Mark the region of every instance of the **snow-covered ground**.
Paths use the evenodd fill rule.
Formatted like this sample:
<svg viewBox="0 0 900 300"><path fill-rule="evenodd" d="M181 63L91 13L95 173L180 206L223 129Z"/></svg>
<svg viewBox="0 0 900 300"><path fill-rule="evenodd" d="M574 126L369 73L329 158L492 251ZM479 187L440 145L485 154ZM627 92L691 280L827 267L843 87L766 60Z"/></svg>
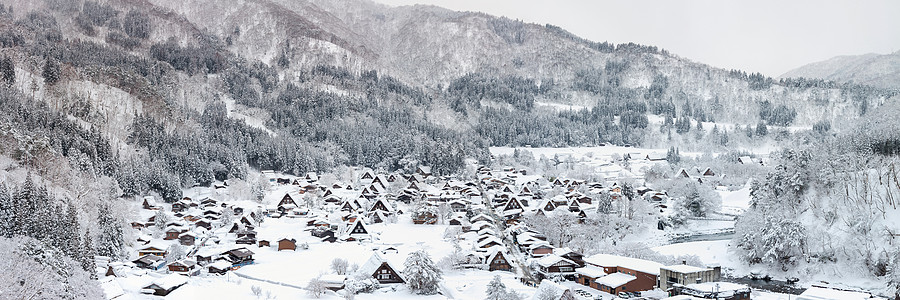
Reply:
<svg viewBox="0 0 900 300"><path fill-rule="evenodd" d="M570 110L575 111L586 109L589 108L584 106L578 105L571 105L559 103L558 103L535 101L534 104L538 106L546 107L554 109L558 111L566 111Z"/></svg>
<svg viewBox="0 0 900 300"><path fill-rule="evenodd" d="M720 189L717 190L722 199L722 204L721 211L723 214L736 215L740 215L749 208L750 202L750 186L749 183L740 189L735 191L731 191Z"/></svg>
<svg viewBox="0 0 900 300"><path fill-rule="evenodd" d="M252 108L247 108L236 104L234 99L224 94L222 98L226 106L227 113L229 117L244 121L245 124L265 131L271 135L276 135L276 133L272 131L265 126L265 121L250 114L254 109ZM266 114L261 110L255 109L257 114Z"/></svg>

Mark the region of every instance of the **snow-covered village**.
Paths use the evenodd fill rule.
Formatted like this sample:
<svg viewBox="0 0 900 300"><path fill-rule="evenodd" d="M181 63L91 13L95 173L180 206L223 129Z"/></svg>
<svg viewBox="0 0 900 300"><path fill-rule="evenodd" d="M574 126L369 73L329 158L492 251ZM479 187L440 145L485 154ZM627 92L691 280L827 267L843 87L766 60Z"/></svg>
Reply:
<svg viewBox="0 0 900 300"><path fill-rule="evenodd" d="M452 0L0 0L0 300L307 299L670 300L900 300L900 62L900 2L888 0L749 1L655 0L626 1Z"/></svg>
<svg viewBox="0 0 900 300"><path fill-rule="evenodd" d="M133 201L132 230L128 260L96 259L96 269L104 278L101 285L109 298L140 299L161 296L177 300L196 297L257 298L325 298L394 299L430 297L436 299L790 299L819 299L821 294L864 299L878 296L844 286L812 285L798 296L791 293L802 289L796 277L785 277L787 273L743 266L728 254L736 219L750 204L750 185L723 186L726 170L762 168L769 158L744 156L723 169L701 166L669 170L666 149L642 149L610 146L589 148L533 149L493 148L494 162L490 167L470 161L464 176L436 176L428 166L418 166L413 173L383 172L365 168L343 168L341 173L290 175L263 170L255 183L227 181L185 190L184 198L169 205L150 195ZM568 169L588 177L537 175L536 171L555 173ZM546 155L561 150L568 164L550 162ZM673 222L688 223L692 226L676 226ZM607 249L596 246L611 243Z"/></svg>

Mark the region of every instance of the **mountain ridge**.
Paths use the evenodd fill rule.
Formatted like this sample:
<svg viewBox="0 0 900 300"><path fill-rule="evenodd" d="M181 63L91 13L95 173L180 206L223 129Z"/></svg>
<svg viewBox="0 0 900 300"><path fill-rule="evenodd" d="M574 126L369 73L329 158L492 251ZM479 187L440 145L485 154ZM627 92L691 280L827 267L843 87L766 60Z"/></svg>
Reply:
<svg viewBox="0 0 900 300"><path fill-rule="evenodd" d="M900 51L886 54L867 53L869 54L838 56L825 60L808 64L789 71L779 76L779 78L802 77L829 80L841 82L850 82L869 85L880 88L893 89L900 89Z"/></svg>
<svg viewBox="0 0 900 300"><path fill-rule="evenodd" d="M304 45L304 41L264 41L257 44L269 44L267 52L249 52L237 50L242 56L259 58L271 64L277 48L290 44L292 52L317 57L312 59L303 57L304 63L326 62L358 72L368 69L377 69L408 84L429 89L440 89L468 73L482 73L503 76L516 76L533 79L538 83L549 80L563 84L574 81L576 73L603 69L607 64L625 62L629 65L621 77L621 87L641 90L649 88L655 76L665 76L675 88L663 95L662 101L672 101L678 109L686 98L694 99L710 110L717 96L726 109L720 113L744 123L753 123L759 108L746 104L748 99L754 102L769 101L790 106L810 108L810 114L801 113L798 118L799 123L809 125L825 118L839 122L849 100L836 90L809 93L782 85L773 79L774 88L750 89L739 80L729 81L736 73L689 60L652 46L599 43L585 40L554 26L529 23L473 12L458 12L434 6L422 5L391 7L369 1L272 1L315 23L324 30L376 53L368 57L354 55L352 49L339 48L330 55L309 54L320 50ZM547 101L592 108L600 97L573 91L571 87L562 86L562 96ZM189 19L198 20L204 16L191 12L197 10L181 10ZM841 105L824 110L813 101ZM197 6L206 7L205 2L218 3L211 0L192 2ZM174 6L173 1L157 0L157 4ZM209 28L214 32L224 32L222 26ZM249 21L230 20L239 24L254 24ZM721 95L736 95L738 90L743 95L736 98ZM869 103L873 105L884 101L872 99ZM312 39L319 43L334 44L327 41Z"/></svg>

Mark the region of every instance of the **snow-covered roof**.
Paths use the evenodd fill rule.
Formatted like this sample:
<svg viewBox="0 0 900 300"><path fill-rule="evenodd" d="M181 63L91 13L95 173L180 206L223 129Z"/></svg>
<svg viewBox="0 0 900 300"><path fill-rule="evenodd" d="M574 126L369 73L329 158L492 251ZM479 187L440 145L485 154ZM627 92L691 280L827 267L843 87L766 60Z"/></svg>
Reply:
<svg viewBox="0 0 900 300"><path fill-rule="evenodd" d="M456 199L449 201L448 204L455 204L468 205L468 202L464 200L459 199ZM456 196L458 197L458 195L453 195Z"/></svg>
<svg viewBox="0 0 900 300"><path fill-rule="evenodd" d="M666 159L667 154L659 152L650 152L652 153L648 153L645 157L650 160L662 160Z"/></svg>
<svg viewBox="0 0 900 300"><path fill-rule="evenodd" d="M198 256L210 257L212 256L221 254L230 249L225 249L221 247L202 247L194 254Z"/></svg>
<svg viewBox="0 0 900 300"><path fill-rule="evenodd" d="M320 275L319 280L328 284L343 284L346 279L347 276L345 275L330 274Z"/></svg>
<svg viewBox="0 0 900 300"><path fill-rule="evenodd" d="M144 247L138 249L139 252L146 252L151 251L154 249L156 249L164 251L173 243L165 240L160 240L154 239L147 244L143 246Z"/></svg>
<svg viewBox="0 0 900 300"><path fill-rule="evenodd" d="M493 228L497 227L492 223L485 221L478 221L476 222L471 224L473 228L480 228L484 226L488 226L492 228Z"/></svg>
<svg viewBox="0 0 900 300"><path fill-rule="evenodd" d="M519 235L517 236L516 237L516 242L521 245L525 246L529 246L535 243L542 243L540 242L546 243L546 241L541 240L529 235Z"/></svg>
<svg viewBox="0 0 900 300"><path fill-rule="evenodd" d="M153 240L152 236L148 234L141 234L137 239L137 241L146 241L148 242Z"/></svg>
<svg viewBox="0 0 900 300"><path fill-rule="evenodd" d="M170 274L152 281L152 284L167 290L187 283L187 277L177 274Z"/></svg>
<svg viewBox="0 0 900 300"><path fill-rule="evenodd" d="M184 266L190 268L191 268L197 264L195 260L189 259L181 259L183 260L176 261L171 263L170 265L177 265Z"/></svg>
<svg viewBox="0 0 900 300"><path fill-rule="evenodd" d="M527 248L530 250L534 250L538 248L555 248L547 242L542 240L538 240L530 246Z"/></svg>
<svg viewBox="0 0 900 300"><path fill-rule="evenodd" d="M363 275L368 276L372 276L376 271L383 263L387 263L389 267L399 274L400 276L403 270L398 267L403 266L396 262L387 259L378 252L373 252L372 256L362 265L359 267L358 272Z"/></svg>
<svg viewBox="0 0 900 300"><path fill-rule="evenodd" d="M496 231L490 228L485 228L478 231L479 236L480 235L497 235Z"/></svg>
<svg viewBox="0 0 900 300"><path fill-rule="evenodd" d="M602 277L595 280L597 284L606 286L612 288L617 288L623 285L636 279L636 277L628 274L622 273L614 273Z"/></svg>
<svg viewBox="0 0 900 300"><path fill-rule="evenodd" d="M244 247L240 247L242 248L233 249L227 252L233 255L240 257L247 257L252 255L255 253Z"/></svg>
<svg viewBox="0 0 900 300"><path fill-rule="evenodd" d="M505 216L507 216L519 214L523 212L523 210L521 209L510 209L512 210L508 210L504 211L502 215Z"/></svg>
<svg viewBox="0 0 900 300"><path fill-rule="evenodd" d="M483 240L477 244L479 248L480 248L491 243L492 242L502 245L502 242L498 239L492 236L489 237Z"/></svg>
<svg viewBox="0 0 900 300"><path fill-rule="evenodd" d="M101 281L100 285L104 292L106 299L114 299L123 295L124 291L114 278L111 276L100 280Z"/></svg>
<svg viewBox="0 0 900 300"><path fill-rule="evenodd" d="M647 260L626 257L607 254L597 254L583 259L586 263L598 266L607 267L622 267L650 274L659 275L660 269L663 265L659 263Z"/></svg>
<svg viewBox="0 0 900 300"><path fill-rule="evenodd" d="M351 225L347 227L345 232L344 235L371 235L372 233L369 229L365 222L361 221L363 220L359 218L357 218ZM354 230L357 226L361 226L366 232L367 233L355 233L353 232Z"/></svg>
<svg viewBox="0 0 900 300"><path fill-rule="evenodd" d="M679 265L673 265L661 267L661 269L665 269L671 271L673 271L679 273L692 273L706 271L711 269L706 268L702 268L688 265L681 264Z"/></svg>
<svg viewBox="0 0 900 300"><path fill-rule="evenodd" d="M503 255L502 253L503 248L499 247L491 247L489 253L487 254L486 261L487 263L491 263L498 254Z"/></svg>
<svg viewBox="0 0 900 300"><path fill-rule="evenodd" d="M822 300L829 299L827 300L835 299L848 300L867 299L874 298L870 294L862 292L841 290L832 289L826 287L812 286L801 294L797 299L808 300Z"/></svg>
<svg viewBox="0 0 900 300"><path fill-rule="evenodd" d="M574 265L575 263L572 261L554 254L549 254L537 260L537 262L540 266L545 267L549 267L561 262Z"/></svg>
<svg viewBox="0 0 900 300"><path fill-rule="evenodd" d="M493 220L493 218L483 213L481 213L469 219L472 220L483 218L487 220Z"/></svg>
<svg viewBox="0 0 900 300"><path fill-rule="evenodd" d="M553 254L560 255L558 256L563 256L570 253L577 253L570 248L568 247L563 247L561 248L557 248L553 249Z"/></svg>
<svg viewBox="0 0 900 300"><path fill-rule="evenodd" d="M211 264L207 265L207 267L212 267L220 270L224 270L228 269L232 267L232 264L226 261L223 260L219 260Z"/></svg>
<svg viewBox="0 0 900 300"><path fill-rule="evenodd" d="M575 269L577 274L580 274L588 277L597 278L607 275L603 268L588 265L588 266L583 267Z"/></svg>

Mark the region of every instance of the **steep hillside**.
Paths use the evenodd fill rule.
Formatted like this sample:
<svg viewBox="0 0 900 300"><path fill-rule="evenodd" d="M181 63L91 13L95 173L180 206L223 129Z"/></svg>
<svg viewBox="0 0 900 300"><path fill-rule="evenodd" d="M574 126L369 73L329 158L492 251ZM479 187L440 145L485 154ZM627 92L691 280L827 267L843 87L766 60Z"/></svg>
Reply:
<svg viewBox="0 0 900 300"><path fill-rule="evenodd" d="M814 78L842 82L850 82L888 89L900 89L900 51L894 53L882 55L876 54L869 54L854 56L839 56L824 61L812 63L787 72L779 77L784 78L797 77Z"/></svg>
<svg viewBox="0 0 900 300"><path fill-rule="evenodd" d="M781 82L755 74L728 71L692 62L651 46L628 44L616 45L586 41L554 26L533 24L471 12L457 12L432 6L391 7L362 0L328 1L224 1L210 0L185 3L181 1L153 0L155 4L181 13L194 23L226 38L238 27L242 33L228 49L244 57L274 64L281 53L286 54L293 65L326 64L345 67L354 72L376 69L411 85L437 90L470 73L477 73L495 77L515 76L533 80L536 85L552 82L555 93L543 95L537 101L593 108L601 101L619 101L626 96L653 106L655 101L670 107L675 118L684 113L693 117L692 109L702 109L704 114L742 124L757 124L765 101L799 111L791 125L808 126L822 120L839 124L864 112L862 106L877 106L894 94L842 85L800 82ZM665 85L652 86L654 79L662 78ZM587 86L575 83L589 81Z"/></svg>

